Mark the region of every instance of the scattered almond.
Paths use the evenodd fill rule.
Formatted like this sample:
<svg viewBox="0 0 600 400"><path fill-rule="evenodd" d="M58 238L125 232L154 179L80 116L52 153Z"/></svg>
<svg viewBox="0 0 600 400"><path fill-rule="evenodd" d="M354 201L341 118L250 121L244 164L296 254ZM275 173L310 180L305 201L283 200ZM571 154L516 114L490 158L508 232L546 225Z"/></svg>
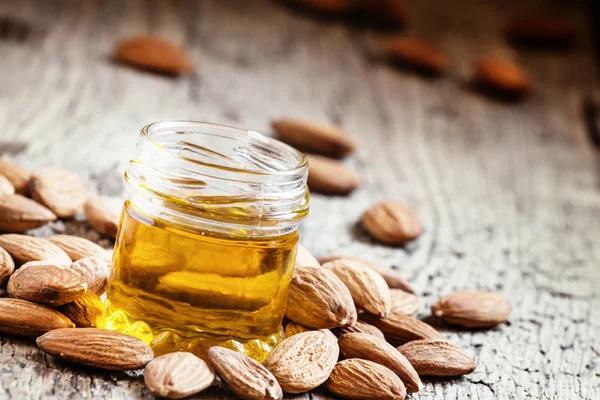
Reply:
<svg viewBox="0 0 600 400"><path fill-rule="evenodd" d="M34 172L30 183L30 187L33 199L45 206L55 213L58 217L65 218L72 217L82 210L84 204L87 198L87 190L82 180L75 174L65 169L54 167L45 167Z"/></svg>
<svg viewBox="0 0 600 400"><path fill-rule="evenodd" d="M354 325L346 327L336 328L331 331L337 336L335 337L339 337L344 334L355 333L363 333L372 335L381 339L385 339L384 335L379 328L376 327L363 321L358 320Z"/></svg>
<svg viewBox="0 0 600 400"><path fill-rule="evenodd" d="M104 259L97 257L85 257L73 263L69 268L70 270L74 272L84 280L88 286L88 290L100 296L106 289L110 272L109 266Z"/></svg>
<svg viewBox="0 0 600 400"><path fill-rule="evenodd" d="M206 362L189 352L173 352L175 353L166 354L155 358L147 364L144 370L144 380L151 393L162 398L175 399L181 399L198 393L210 386L213 382L215 378L215 374Z"/></svg>
<svg viewBox="0 0 600 400"><path fill-rule="evenodd" d="M441 298L431 308L432 314L450 323L470 328L488 328L493 327L505 322L509 319L511 308L510 304L502 294L493 292L481 291L458 291Z"/></svg>
<svg viewBox="0 0 600 400"><path fill-rule="evenodd" d="M311 191L334 195L345 195L351 192L360 186L360 178L355 172L347 168L337 161L323 157L312 155L309 158L309 173L307 181L309 187Z"/></svg>
<svg viewBox="0 0 600 400"><path fill-rule="evenodd" d="M19 165L11 162L5 159L0 159L0 174L8 179L11 183L15 190L17 194L23 195L27 195L29 192L29 183L31 175L28 171Z"/></svg>
<svg viewBox="0 0 600 400"><path fill-rule="evenodd" d="M428 73L439 74L445 71L448 66L448 59L446 55L442 50L425 40L417 37L394 37L386 40L383 44L383 50L385 54L389 56L392 60L403 63Z"/></svg>
<svg viewBox="0 0 600 400"><path fill-rule="evenodd" d="M106 258L107 252L102 247L87 239L80 237L69 235L56 235L48 238L48 240L59 247L74 261L76 261L86 257L96 256L102 258Z"/></svg>
<svg viewBox="0 0 600 400"><path fill-rule="evenodd" d="M531 87L530 80L526 72L519 66L507 60L496 58L488 58L479 59L475 67L475 79L477 83L484 87L500 94L514 96L521 96L530 91Z"/></svg>
<svg viewBox="0 0 600 400"><path fill-rule="evenodd" d="M73 323L66 317L57 311L47 307L27 301L19 299L7 298L0 298L0 332L10 334L35 338L53 329L74 327Z"/></svg>
<svg viewBox="0 0 600 400"><path fill-rule="evenodd" d="M119 371L141 369L154 358L152 349L140 339L114 331L95 328L64 328L51 331L36 339L38 347L43 351L57 358L77 364L109 370Z"/></svg>
<svg viewBox="0 0 600 400"><path fill-rule="evenodd" d="M393 245L401 245L415 239L421 234L422 230L419 219L412 209L398 202L383 202L370 207L363 215L361 221L363 226L373 237L386 244Z"/></svg>
<svg viewBox="0 0 600 400"><path fill-rule="evenodd" d="M353 13L356 17L367 22L372 23L374 28L400 28L406 25L408 19L408 15L403 1L397 0L354 0L352 3Z"/></svg>
<svg viewBox="0 0 600 400"><path fill-rule="evenodd" d="M312 331L298 334L284 340L272 351L263 364L276 378L284 392L293 394L307 392L322 384L330 375L338 358L339 350L335 336L319 331Z"/></svg>
<svg viewBox="0 0 600 400"><path fill-rule="evenodd" d="M85 215L88 222L95 230L102 234L112 238L116 238L120 219L120 214L123 207L123 202L115 198L97 196L91 198L85 203L84 208Z"/></svg>
<svg viewBox="0 0 600 400"><path fill-rule="evenodd" d="M405 399L406 393L406 389L400 379L391 371L387 368L371 361L354 358L338 362L333 370L330 377L325 383L325 388L337 396L345 399L360 400L368 399L389 400L401 400Z"/></svg>
<svg viewBox="0 0 600 400"><path fill-rule="evenodd" d="M45 207L32 200L17 194L14 195L6 194L0 196L0 231L9 232L22 232L40 227L58 218L55 214Z"/></svg>
<svg viewBox="0 0 600 400"><path fill-rule="evenodd" d="M71 264L71 260L65 252L57 246L47 240L31 236L16 234L5 234L0 236L0 246L4 248L12 257L15 262L20 265L32 261L50 261L62 266Z"/></svg>
<svg viewBox="0 0 600 400"><path fill-rule="evenodd" d="M215 346L209 349L208 354L209 361L223 381L225 381L234 393L243 400L279 400L283 398L282 388L269 370L255 360L241 353L221 347Z"/></svg>
<svg viewBox="0 0 600 400"><path fill-rule="evenodd" d="M113 53L116 61L138 68L147 70L176 75L183 74L190 74L195 72L194 63L184 50L166 39L150 35L138 35L122 41L115 48Z"/></svg>
<svg viewBox="0 0 600 400"><path fill-rule="evenodd" d="M296 255L295 266L313 266L318 267L321 265L314 256L310 252L307 248L299 244L298 243L297 253Z"/></svg>
<svg viewBox="0 0 600 400"><path fill-rule="evenodd" d="M5 194L11 195L15 194L15 189L12 183L5 176L1 175L0 176L0 195L7 195Z"/></svg>
<svg viewBox="0 0 600 400"><path fill-rule="evenodd" d="M366 313L360 315L360 319L377 327L384 333L387 341L394 345L399 345L413 340L424 339L442 339L441 334L429 325L423 322L405 314L395 313L391 313L384 317L379 317Z"/></svg>
<svg viewBox="0 0 600 400"><path fill-rule="evenodd" d="M76 327L82 328L89 327L102 327L106 316L106 307L100 298L92 292L87 291L74 301L58 307L57 310L67 317L74 323Z"/></svg>
<svg viewBox="0 0 600 400"><path fill-rule="evenodd" d="M8 280L11 275L15 270L15 266L14 261L8 252L1 247L0 248L0 287L4 285Z"/></svg>
<svg viewBox="0 0 600 400"><path fill-rule="evenodd" d="M572 44L575 36L575 30L573 26L569 21L559 18L539 16L533 16L521 17L510 22L506 28L505 32L508 38L515 43L529 46L552 47L566 47Z"/></svg>
<svg viewBox="0 0 600 400"><path fill-rule="evenodd" d="M397 348L410 362L420 376L461 376L473 372L476 367L476 363L458 346L443 340L414 340Z"/></svg>
<svg viewBox="0 0 600 400"><path fill-rule="evenodd" d="M311 331L315 330L313 328L309 328L292 321L290 321L285 327L285 337L288 338L295 335L299 333Z"/></svg>
<svg viewBox="0 0 600 400"><path fill-rule="evenodd" d="M391 309L393 313L400 313L410 315L415 315L419 310L421 306L421 302L417 296L399 289L390 289L391 301Z"/></svg>

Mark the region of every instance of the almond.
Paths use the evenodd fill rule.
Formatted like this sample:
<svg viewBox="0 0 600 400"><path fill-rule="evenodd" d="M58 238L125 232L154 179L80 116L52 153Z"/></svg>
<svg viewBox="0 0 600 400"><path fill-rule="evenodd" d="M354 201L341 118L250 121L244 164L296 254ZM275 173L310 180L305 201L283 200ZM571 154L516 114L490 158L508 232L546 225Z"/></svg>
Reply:
<svg viewBox="0 0 600 400"><path fill-rule="evenodd" d="M221 347L215 346L209 349L208 354L209 361L221 378L239 398L246 400L279 400L283 398L282 388L269 370L255 360L241 353Z"/></svg>
<svg viewBox="0 0 600 400"><path fill-rule="evenodd" d="M420 376L461 376L473 372L476 367L476 363L458 346L443 340L414 340L397 348L410 362Z"/></svg>
<svg viewBox="0 0 600 400"><path fill-rule="evenodd" d="M416 392L420 391L422 387L422 383L416 371L405 357L391 345L383 339L364 333L349 333L341 336L338 341L340 351L345 358L358 358L375 362L386 367L396 374L402 381L409 392Z"/></svg>
<svg viewBox="0 0 600 400"><path fill-rule="evenodd" d="M75 273L51 262L43 264L35 262L32 264L25 264L11 275L8 282L7 289L9 296L47 305L59 306L73 301L82 296L87 288L87 284Z"/></svg>
<svg viewBox="0 0 600 400"><path fill-rule="evenodd" d="M107 252L102 247L87 239L80 237L69 235L56 235L48 238L48 240L63 250L74 262L86 257L96 256L102 258L107 258Z"/></svg>
<svg viewBox="0 0 600 400"><path fill-rule="evenodd" d="M549 47L567 47L571 45L575 37L575 30L573 26L569 21L559 18L538 15L532 16L521 17L510 22L505 29L505 33L510 40L517 44L528 46Z"/></svg>
<svg viewBox="0 0 600 400"><path fill-rule="evenodd" d="M272 351L263 364L275 377L285 393L301 393L309 391L322 384L330 375L338 358L339 350L335 336L319 331L312 331L298 334L284 340Z"/></svg>
<svg viewBox="0 0 600 400"><path fill-rule="evenodd" d="M390 289L401 289L410 293L415 293L415 291L406 279L397 271L389 267L384 266L372 261L357 257L345 255L330 255L318 259L318 263L324 264L331 261L344 258L361 262L367 265L379 273L384 278Z"/></svg>
<svg viewBox="0 0 600 400"><path fill-rule="evenodd" d="M295 266L312 266L319 267L320 265L316 258L312 255L308 249L298 243L297 253L296 255Z"/></svg>
<svg viewBox="0 0 600 400"><path fill-rule="evenodd" d="M362 320L379 328L384 334L389 343L395 345L399 345L413 340L424 339L442 339L441 334L429 325L423 322L405 314L395 313L391 313L383 317L379 317L365 313L360 316Z"/></svg>
<svg viewBox="0 0 600 400"><path fill-rule="evenodd" d="M183 74L190 74L195 72L194 63L183 49L167 40L156 36L148 35L139 35L121 41L114 49L114 57L116 61L141 69L176 75Z"/></svg>
<svg viewBox="0 0 600 400"><path fill-rule="evenodd" d="M0 195L4 195L6 194L11 195L15 194L15 189L12 183L5 176L1 175L0 176Z"/></svg>
<svg viewBox="0 0 600 400"><path fill-rule="evenodd" d="M518 97L524 95L531 90L530 80L526 72L519 66L507 60L489 57L480 59L475 66L475 79L477 83L485 89L489 89L494 93Z"/></svg>
<svg viewBox="0 0 600 400"><path fill-rule="evenodd" d="M121 211L123 207L123 202L115 198L97 196L91 198L85 203L84 208L85 215L88 222L95 230L104 235L112 238L116 238L119 225Z"/></svg>
<svg viewBox="0 0 600 400"><path fill-rule="evenodd" d="M335 274L325 269L313 267L296 267L293 273L289 291L288 301L285 316L291 320L305 326L319 329L353 325L357 319L356 309L349 290Z"/></svg>
<svg viewBox="0 0 600 400"><path fill-rule="evenodd" d="M288 338L295 335L299 333L311 331L315 330L313 328L309 328L299 324L292 321L290 321L285 327L285 337Z"/></svg>
<svg viewBox="0 0 600 400"><path fill-rule="evenodd" d="M74 301L58 307L57 310L67 317L74 323L76 327L84 328L85 327L102 327L106 316L106 307L100 298L92 292L87 291Z"/></svg>
<svg viewBox="0 0 600 400"><path fill-rule="evenodd" d="M97 257L85 257L73 263L69 268L70 270L74 272L84 280L88 286L88 290L100 296L106 289L110 272L109 266L104 259Z"/></svg>
<svg viewBox="0 0 600 400"><path fill-rule="evenodd" d="M415 212L403 204L396 202L383 202L370 207L363 215L361 221L363 226L373 237L386 244L393 245L401 245L415 239L421 234L422 230L420 222Z"/></svg>
<svg viewBox="0 0 600 400"><path fill-rule="evenodd" d="M360 178L355 172L345 167L337 161L323 157L312 155L309 158L309 173L307 183L311 191L327 194L336 195L345 195L351 192L360 186Z"/></svg>
<svg viewBox="0 0 600 400"><path fill-rule="evenodd" d="M445 71L448 66L448 59L446 55L442 50L425 40L417 37L394 37L386 40L383 44L383 50L385 54L389 56L392 60L417 69L424 72L434 74L439 74Z"/></svg>
<svg viewBox="0 0 600 400"><path fill-rule="evenodd" d="M29 192L29 183L31 175L28 171L19 165L11 162L5 159L0 159L0 174L8 179L11 183L15 190L17 194L23 195L27 195Z"/></svg>
<svg viewBox="0 0 600 400"><path fill-rule="evenodd" d="M181 399L198 393L211 386L215 378L215 374L206 362L189 352L173 352L175 353L166 354L155 358L147 364L144 370L144 380L151 393L162 398L175 399Z"/></svg>
<svg viewBox="0 0 600 400"><path fill-rule="evenodd" d="M323 267L333 272L348 288L356 306L365 310L375 315L383 316L389 313L391 305L390 291L383 277L365 264L357 261L344 259L341 259L324 264Z"/></svg>
<svg viewBox="0 0 600 400"><path fill-rule="evenodd" d="M35 338L53 329L74 327L73 323L66 317L57 311L47 307L20 299L6 298L0 298L0 332L10 334Z"/></svg>
<svg viewBox="0 0 600 400"><path fill-rule="evenodd" d="M413 315L417 313L421 307L421 303L419 299L416 295L404 291L399 289L390 289L391 301L391 308L392 312L396 313L400 313L409 315Z"/></svg>
<svg viewBox="0 0 600 400"><path fill-rule="evenodd" d="M95 328L65 328L56 329L45 334L36 340L38 347L43 351L57 358L77 364L109 370L121 371L139 369L144 367L154 356L151 348L139 339L118 332Z"/></svg>
<svg viewBox="0 0 600 400"><path fill-rule="evenodd" d="M433 315L455 325L471 328L488 328L493 327L505 322L509 319L511 308L510 304L502 294L493 292L481 291L457 291L442 298L432 305L431 310Z"/></svg>
<svg viewBox="0 0 600 400"><path fill-rule="evenodd" d="M8 280L11 275L15 270L15 266L14 261L8 252L1 247L0 248L0 287L4 285Z"/></svg>
<svg viewBox="0 0 600 400"><path fill-rule="evenodd" d="M379 328L365 322L358 320L354 325L347 327L336 328L331 331L338 337L344 334L353 333L363 333L372 335L381 339L385 339L384 335Z"/></svg>
<svg viewBox="0 0 600 400"><path fill-rule="evenodd" d="M325 383L325 388L337 396L346 399L362 400L367 399L390 400L404 400L406 395L406 390L401 380L391 371L387 368L374 362L360 359L348 359L337 363L330 377Z"/></svg>
<svg viewBox="0 0 600 400"><path fill-rule="evenodd" d="M84 204L87 198L87 190L81 179L75 174L65 169L54 167L45 167L34 172L30 183L30 187L33 199L47 207L59 217L64 218L72 217L82 210Z"/></svg>
<svg viewBox="0 0 600 400"><path fill-rule="evenodd" d="M335 158L341 158L355 151L357 146L349 135L336 126L314 122L298 120L291 118L282 118L271 122L272 126L276 133L279 139L302 150L306 150L323 155Z"/></svg>
<svg viewBox="0 0 600 400"><path fill-rule="evenodd" d="M353 6L353 14L359 19L372 24L377 28L400 28L407 24L408 15L403 1L395 0L354 0L352 4Z"/></svg>
<svg viewBox="0 0 600 400"><path fill-rule="evenodd" d="M4 248L12 257L16 263L20 265L32 261L51 261L59 265L69 265L72 261L64 251L57 246L47 240L31 236L16 234L5 234L0 236L0 246Z"/></svg>
<svg viewBox="0 0 600 400"><path fill-rule="evenodd" d="M0 231L9 232L22 232L40 227L48 223L57 219L56 215L48 209L34 201L22 196L18 194L12 195L6 194L0 196Z"/></svg>

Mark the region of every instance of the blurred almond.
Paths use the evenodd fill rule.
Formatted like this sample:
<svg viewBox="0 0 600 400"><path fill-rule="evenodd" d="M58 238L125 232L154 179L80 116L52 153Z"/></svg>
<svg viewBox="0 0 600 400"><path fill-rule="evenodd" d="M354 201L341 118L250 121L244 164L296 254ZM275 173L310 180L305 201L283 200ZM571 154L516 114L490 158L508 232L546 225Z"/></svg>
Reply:
<svg viewBox="0 0 600 400"><path fill-rule="evenodd" d="M436 376L440 377L457 376L461 376L473 372L476 367L476 363L458 346L443 340L414 340L397 348L410 362L420 376Z"/></svg>
<svg viewBox="0 0 600 400"><path fill-rule="evenodd" d="M11 183L15 190L17 194L26 195L29 193L29 183L31 175L28 171L19 165L9 161L5 159L0 159L0 174L8 179Z"/></svg>
<svg viewBox="0 0 600 400"><path fill-rule="evenodd" d="M47 307L24 300L11 298L0 298L0 332L10 334L35 338L53 329L74 327L73 323L66 317L57 311Z"/></svg>
<svg viewBox="0 0 600 400"><path fill-rule="evenodd" d="M388 245L401 245L417 238L422 232L421 224L418 217L412 209L398 202L383 202L375 205L370 208L362 215L361 222L366 231L370 233L374 238Z"/></svg>
<svg viewBox="0 0 600 400"><path fill-rule="evenodd" d="M394 345L399 345L413 340L424 339L442 339L441 334L431 326L423 322L405 314L395 313L391 313L384 317L379 317L366 313L360 315L360 319L379 328L384 334L388 342Z"/></svg>
<svg viewBox="0 0 600 400"><path fill-rule="evenodd" d="M502 294L493 292L481 291L457 291L446 296L437 301L431 308L432 314L450 323L470 328L488 328L493 327L505 322L509 319L511 310L510 304Z"/></svg>
<svg viewBox="0 0 600 400"><path fill-rule="evenodd" d="M18 194L12 195L6 194L0 196L0 231L9 232L22 232L40 227L58 218L55 214L45 207L32 200Z"/></svg>
<svg viewBox="0 0 600 400"><path fill-rule="evenodd" d="M30 187L33 199L47 207L59 217L64 218L72 217L82 210L84 204L87 198L87 190L82 180L75 174L65 169L54 167L46 167L35 171L31 178Z"/></svg>
<svg viewBox="0 0 600 400"><path fill-rule="evenodd" d="M75 262L68 268L82 278L86 283L88 287L88 290L100 296L106 289L110 272L110 268L108 264L104 259L97 257L85 257Z"/></svg>
<svg viewBox="0 0 600 400"><path fill-rule="evenodd" d="M56 235L48 238L48 240L60 248L74 261L76 261L86 257L96 256L102 258L107 258L107 252L102 247L87 239L80 237L69 235Z"/></svg>
<svg viewBox="0 0 600 400"><path fill-rule="evenodd" d="M1 175L0 176L0 195L7 195L5 194L11 195L15 194L15 189L12 183L5 176Z"/></svg>
<svg viewBox="0 0 600 400"><path fill-rule="evenodd" d="M424 72L436 74L440 74L446 70L448 66L448 59L446 55L443 51L427 41L423 39L415 37L410 37L401 36L397 37L389 38L383 42L383 52L394 61L402 63L418 69Z"/></svg>
<svg viewBox="0 0 600 400"><path fill-rule="evenodd" d="M92 292L87 291L75 300L56 308L60 312L72 321L76 327L82 328L87 327L103 327L104 322L106 315L106 307L100 298Z"/></svg>
<svg viewBox="0 0 600 400"><path fill-rule="evenodd" d="M164 73L176 75L183 74L190 74L195 72L194 64L188 55L185 50L165 39L156 36L148 35L139 35L124 40L117 44L113 52L115 60L122 63L130 65L137 68Z"/></svg>
<svg viewBox="0 0 600 400"><path fill-rule="evenodd" d="M575 36L575 30L573 26L569 21L559 18L540 15L535 16L530 16L522 17L512 20L505 29L505 33L510 40L517 44L529 46L550 47L565 47L569 46L573 43Z"/></svg>
<svg viewBox="0 0 600 400"><path fill-rule="evenodd" d="M95 230L104 235L112 238L116 238L119 225L121 211L123 207L123 202L115 198L97 196L88 199L84 206L84 210L87 221Z"/></svg>
<svg viewBox="0 0 600 400"><path fill-rule="evenodd" d="M1 247L0 248L0 287L4 285L8 280L11 275L15 270L15 266L14 261L8 252Z"/></svg>
<svg viewBox="0 0 600 400"><path fill-rule="evenodd" d="M0 246L4 248L12 257L15 262L20 265L33 261L50 261L62 266L70 265L72 261L66 253L61 249L48 240L30 236L17 234L4 234L0 236Z"/></svg>
<svg viewBox="0 0 600 400"><path fill-rule="evenodd" d="M345 195L360 187L360 178L355 172L347 168L337 161L323 157L312 155L309 158L309 173L307 182L311 191L333 195Z"/></svg>
<svg viewBox="0 0 600 400"><path fill-rule="evenodd" d="M353 333L363 333L372 335L377 337L381 339L385 339L384 335L379 328L360 320L351 326L336 328L331 331L338 337L344 334Z"/></svg>
<svg viewBox="0 0 600 400"><path fill-rule="evenodd" d="M498 58L486 57L488 58L482 58L475 64L475 79L478 84L484 88L489 89L494 93L519 97L528 93L531 89L531 85L530 80L526 72L518 65L506 60Z"/></svg>
<svg viewBox="0 0 600 400"><path fill-rule="evenodd" d="M309 250L302 245L298 244L297 252L296 256L295 265L298 266L315 266L319 268L320 264L315 257L311 254Z"/></svg>
<svg viewBox="0 0 600 400"><path fill-rule="evenodd" d="M213 371L206 362L189 352L173 352L155 358L148 363L144 370L144 380L151 393L162 398L175 399L181 399L199 393L210 386L215 379L215 375Z"/></svg>
<svg viewBox="0 0 600 400"><path fill-rule="evenodd" d="M421 306L421 302L417 296L399 289L390 289L391 303L391 309L393 313L400 313L410 315L415 315L419 310Z"/></svg>

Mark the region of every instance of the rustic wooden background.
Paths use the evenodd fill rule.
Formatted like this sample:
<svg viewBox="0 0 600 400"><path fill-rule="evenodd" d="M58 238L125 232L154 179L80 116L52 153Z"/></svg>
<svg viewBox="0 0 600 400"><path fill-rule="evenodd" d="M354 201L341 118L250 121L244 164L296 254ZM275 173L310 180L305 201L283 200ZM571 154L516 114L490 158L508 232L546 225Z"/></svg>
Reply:
<svg viewBox="0 0 600 400"><path fill-rule="evenodd" d="M597 155L589 140L584 112L586 101L598 87L585 4L574 1L537 1L425 0L408 2L411 19L410 32L429 38L446 49L452 60L452 71L442 79L427 79L386 66L376 55L377 33L333 21L316 20L266 0L164 1L160 0L16 1L0 1L0 153L31 168L52 164L75 170L87 178L93 191L123 196L121 178L143 124L163 119L188 119L223 123L270 133L269 119L281 116L305 117L342 124L360 144L359 152L346 162L363 176L364 187L349 197L312 197L310 218L302 228L302 242L318 256L336 252L367 256L396 266L411 280L427 307L441 295L457 289L488 289L504 291L514 307L510 323L490 331L460 332L426 319L444 331L445 337L460 344L477 359L477 372L460 379L427 381L423 391L410 397L416 399L600 399L600 197ZM43 355L28 341L0 336L0 399L151 399L139 376L107 374L70 367ZM197 77L174 79L115 65L108 60L112 47L120 37L151 31L183 44L199 64ZM565 53L517 51L506 44L500 32L508 17L539 10L571 19L577 29L577 48ZM532 73L536 90L524 103L508 104L481 96L467 85L473 59L492 52L519 60ZM425 225L425 235L405 248L389 248L372 242L355 223L368 205L382 199L398 199L415 206ZM55 222L50 229L84 235L110 247L111 243L88 229L83 221ZM218 386L198 399L230 398L227 389ZM328 395L318 392L297 399L322 399ZM428 307L419 316L428 318Z"/></svg>

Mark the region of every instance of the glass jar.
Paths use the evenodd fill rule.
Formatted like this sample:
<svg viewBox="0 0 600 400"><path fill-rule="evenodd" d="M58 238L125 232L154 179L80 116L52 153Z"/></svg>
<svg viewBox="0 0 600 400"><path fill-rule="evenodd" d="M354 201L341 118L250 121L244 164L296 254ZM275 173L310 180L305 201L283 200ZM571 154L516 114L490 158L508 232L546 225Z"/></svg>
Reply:
<svg viewBox="0 0 600 400"><path fill-rule="evenodd" d="M261 362L282 338L281 325L298 242L298 226L308 213L307 160L302 154L289 146L255 132L206 123L167 121L150 124L142 129L135 159L131 161L125 174L125 181L129 196L124 207L113 259L114 267L107 292L109 310L106 327L139 337L151 345L157 355L175 351L190 351L204 358L209 346L219 345L242 351Z"/></svg>

